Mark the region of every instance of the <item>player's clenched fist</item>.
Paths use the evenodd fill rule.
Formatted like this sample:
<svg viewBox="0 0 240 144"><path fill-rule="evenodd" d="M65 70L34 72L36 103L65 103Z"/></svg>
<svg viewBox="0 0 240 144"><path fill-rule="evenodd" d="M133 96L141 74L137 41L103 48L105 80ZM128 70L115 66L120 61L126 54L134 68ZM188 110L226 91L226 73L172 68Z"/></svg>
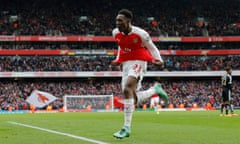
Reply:
<svg viewBox="0 0 240 144"><path fill-rule="evenodd" d="M113 60L112 63L112 65L120 65L120 64L117 60Z"/></svg>
<svg viewBox="0 0 240 144"><path fill-rule="evenodd" d="M152 63L156 65L162 66L163 64L163 62L159 60L153 60Z"/></svg>

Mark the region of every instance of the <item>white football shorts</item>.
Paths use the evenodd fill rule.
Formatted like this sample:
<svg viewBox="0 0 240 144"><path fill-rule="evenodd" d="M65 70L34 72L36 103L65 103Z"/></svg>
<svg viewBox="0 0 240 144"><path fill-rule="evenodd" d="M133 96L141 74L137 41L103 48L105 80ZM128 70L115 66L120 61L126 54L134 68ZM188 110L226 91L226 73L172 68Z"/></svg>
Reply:
<svg viewBox="0 0 240 144"><path fill-rule="evenodd" d="M135 77L135 78L139 79L137 86L137 90L139 90L141 88L141 84L143 77L146 72L147 68L147 63L146 61L134 60L130 60L132 61L127 61L122 63L122 89L124 89L127 82L128 77L131 76Z"/></svg>

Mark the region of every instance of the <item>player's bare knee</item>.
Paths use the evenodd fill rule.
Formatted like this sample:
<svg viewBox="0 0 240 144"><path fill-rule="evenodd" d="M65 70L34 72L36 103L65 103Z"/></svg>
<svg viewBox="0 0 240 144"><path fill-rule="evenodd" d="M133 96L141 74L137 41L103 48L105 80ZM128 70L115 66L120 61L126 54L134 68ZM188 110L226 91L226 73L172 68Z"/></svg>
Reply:
<svg viewBox="0 0 240 144"><path fill-rule="evenodd" d="M131 87L126 86L123 91L124 95L125 98L128 99L133 97L133 91Z"/></svg>

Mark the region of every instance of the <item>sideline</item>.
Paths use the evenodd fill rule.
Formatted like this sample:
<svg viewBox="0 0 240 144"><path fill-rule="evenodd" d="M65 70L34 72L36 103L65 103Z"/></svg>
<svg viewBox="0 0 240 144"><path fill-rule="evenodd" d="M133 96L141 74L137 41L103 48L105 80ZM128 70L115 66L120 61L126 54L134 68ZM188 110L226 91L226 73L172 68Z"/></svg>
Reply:
<svg viewBox="0 0 240 144"><path fill-rule="evenodd" d="M70 134L61 132L48 129L35 126L24 124L11 121L8 121L8 123L15 125L26 127L39 130L47 132L56 134L61 135L62 135L73 138L78 139L85 141L91 142L97 144L108 144L108 143L100 141L98 141L96 140L83 137Z"/></svg>

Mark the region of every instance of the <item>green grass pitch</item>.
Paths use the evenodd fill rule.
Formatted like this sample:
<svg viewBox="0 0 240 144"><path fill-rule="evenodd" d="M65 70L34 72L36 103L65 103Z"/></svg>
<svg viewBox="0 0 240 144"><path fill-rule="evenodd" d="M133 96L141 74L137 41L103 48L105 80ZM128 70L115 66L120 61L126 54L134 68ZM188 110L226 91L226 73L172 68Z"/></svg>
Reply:
<svg viewBox="0 0 240 144"><path fill-rule="evenodd" d="M122 140L116 139L111 135L120 129L123 123L123 112L110 112L106 113L102 112L96 113L97 112L89 113L63 113L19 114L0 114L0 144L91 144L92 142L67 136L22 126L9 123L10 121L46 129L99 141L111 144L240 144L240 116L228 117L219 117L219 111L186 111L184 112L161 112L157 114L154 112L134 112L132 126L132 132L130 137ZM236 111L238 114L240 111Z"/></svg>

